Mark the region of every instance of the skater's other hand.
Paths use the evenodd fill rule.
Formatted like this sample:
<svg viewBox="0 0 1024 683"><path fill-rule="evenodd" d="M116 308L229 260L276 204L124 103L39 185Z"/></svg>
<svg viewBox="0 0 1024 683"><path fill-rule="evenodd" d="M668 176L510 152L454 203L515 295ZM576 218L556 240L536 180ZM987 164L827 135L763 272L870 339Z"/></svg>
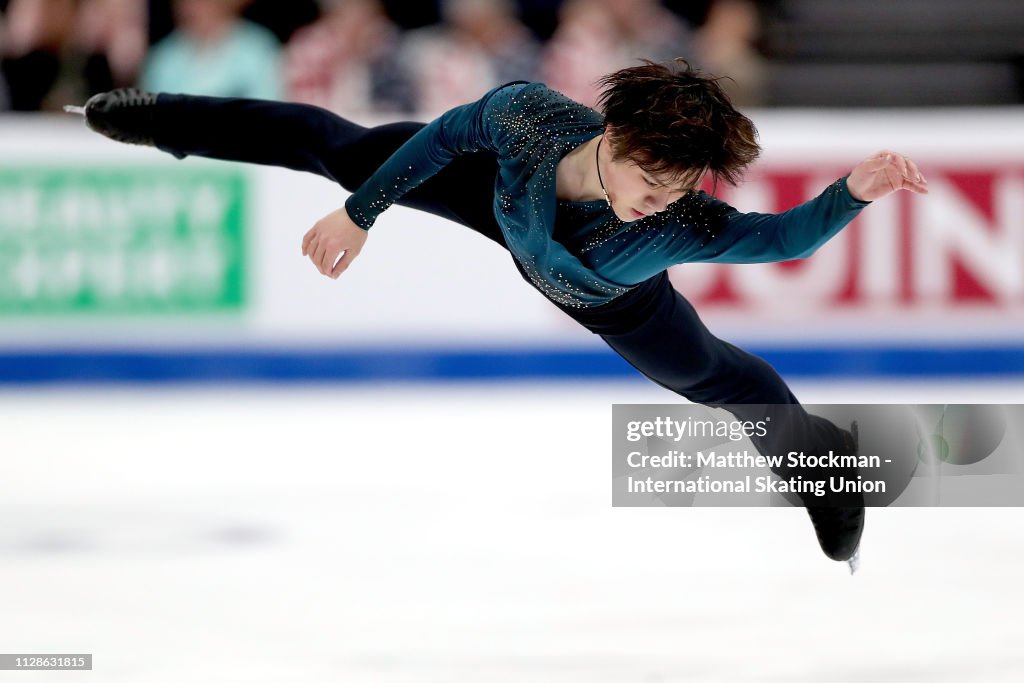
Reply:
<svg viewBox="0 0 1024 683"><path fill-rule="evenodd" d="M864 160L853 169L847 180L847 187L854 198L861 201L873 201L902 189L922 194L928 194L927 181L912 160L905 156L891 151L883 150Z"/></svg>
<svg viewBox="0 0 1024 683"><path fill-rule="evenodd" d="M345 208L343 207L320 219L305 235L302 241L302 255L308 257L323 275L336 279L345 271L360 252L368 237L368 232L355 224L350 218Z"/></svg>

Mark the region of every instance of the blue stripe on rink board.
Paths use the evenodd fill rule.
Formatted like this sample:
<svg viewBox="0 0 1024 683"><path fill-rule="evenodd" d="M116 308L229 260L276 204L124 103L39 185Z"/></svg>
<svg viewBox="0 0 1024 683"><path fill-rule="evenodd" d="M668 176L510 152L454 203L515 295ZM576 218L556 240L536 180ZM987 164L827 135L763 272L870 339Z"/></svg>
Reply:
<svg viewBox="0 0 1024 683"><path fill-rule="evenodd" d="M122 351L92 350L0 351L0 383L103 382L199 382L246 381L295 382L400 381L452 381L542 379L554 380L621 379L640 375L612 351L524 349L466 350L413 349L388 351L372 350L254 350L250 349L176 350ZM784 377L831 377L835 378L1024 377L1024 346L931 348L902 347L817 347L811 348L753 347L749 350L771 362Z"/></svg>

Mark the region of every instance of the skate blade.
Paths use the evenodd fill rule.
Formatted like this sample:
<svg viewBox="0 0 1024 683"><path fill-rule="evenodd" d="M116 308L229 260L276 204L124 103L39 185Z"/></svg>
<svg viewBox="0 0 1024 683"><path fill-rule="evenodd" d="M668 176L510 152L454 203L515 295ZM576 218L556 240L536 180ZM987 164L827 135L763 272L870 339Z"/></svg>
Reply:
<svg viewBox="0 0 1024 683"><path fill-rule="evenodd" d="M66 105L62 108L65 112L82 116L85 116L85 110L84 106Z"/></svg>
<svg viewBox="0 0 1024 683"><path fill-rule="evenodd" d="M854 575L860 566L860 552L859 547L855 551L852 557L847 561L851 575Z"/></svg>

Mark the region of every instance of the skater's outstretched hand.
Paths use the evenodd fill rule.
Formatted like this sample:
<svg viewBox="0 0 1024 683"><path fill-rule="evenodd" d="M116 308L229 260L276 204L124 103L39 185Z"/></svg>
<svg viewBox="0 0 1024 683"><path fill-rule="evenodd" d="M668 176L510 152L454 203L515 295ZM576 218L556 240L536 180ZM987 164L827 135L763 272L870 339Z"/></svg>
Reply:
<svg viewBox="0 0 1024 683"><path fill-rule="evenodd" d="M336 279L345 271L361 250L368 237L368 231L357 226L350 218L345 208L343 207L320 219L305 235L302 242L302 254L309 257L318 270L326 276Z"/></svg>
<svg viewBox="0 0 1024 683"><path fill-rule="evenodd" d="M852 196L861 201L873 201L902 189L923 194L928 194L927 181L918 169L915 163L905 156L891 151L883 150L864 160L853 169L847 180L847 186Z"/></svg>

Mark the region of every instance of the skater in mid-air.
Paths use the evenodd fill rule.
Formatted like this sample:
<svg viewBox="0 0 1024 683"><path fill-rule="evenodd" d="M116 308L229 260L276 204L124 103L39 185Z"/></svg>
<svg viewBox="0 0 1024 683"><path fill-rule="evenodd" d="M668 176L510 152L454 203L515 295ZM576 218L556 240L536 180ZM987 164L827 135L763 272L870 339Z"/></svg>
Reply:
<svg viewBox="0 0 1024 683"><path fill-rule="evenodd" d="M869 203L902 189L925 194L928 184L910 158L886 150L870 156L812 200L779 214L742 213L698 188L705 179L735 184L760 152L754 123L734 108L716 80L677 60L662 65L648 61L603 77L600 113L538 83L515 82L492 89L476 102L454 108L428 124L406 122L366 128L314 106L269 101L160 94L124 89L93 96L83 108L88 127L117 141L154 146L181 159L190 155L284 167L323 175L352 193L343 206L318 221L301 239L301 251L324 276L337 279L363 251L376 219L394 203L457 221L507 249L523 278L653 381L693 402L725 408L742 420L756 421L775 408L786 408L790 421L784 444L777 435L751 439L762 454L777 449L854 455L858 446L856 433L805 412L777 372L768 363L710 334L691 304L672 287L665 269L678 263L761 263L806 258L849 223ZM822 550L833 560L851 560L858 547L864 524L863 497L821 502L803 496Z"/></svg>

